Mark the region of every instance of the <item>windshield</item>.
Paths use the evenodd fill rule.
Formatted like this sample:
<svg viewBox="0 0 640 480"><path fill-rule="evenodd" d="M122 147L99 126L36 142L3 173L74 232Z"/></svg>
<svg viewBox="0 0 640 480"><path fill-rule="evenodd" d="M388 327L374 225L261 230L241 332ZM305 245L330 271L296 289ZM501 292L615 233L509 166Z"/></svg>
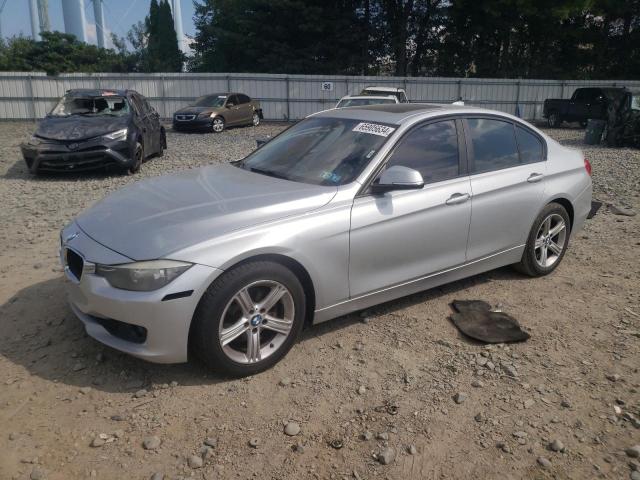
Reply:
<svg viewBox="0 0 640 480"><path fill-rule="evenodd" d="M123 116L128 115L130 111L128 102L125 97L111 95L101 96L89 96L83 97L69 95L65 95L51 112L51 116L91 115L92 116Z"/></svg>
<svg viewBox="0 0 640 480"><path fill-rule="evenodd" d="M194 106L203 107L222 107L227 99L227 95L208 95L200 97L195 101Z"/></svg>
<svg viewBox="0 0 640 480"><path fill-rule="evenodd" d="M336 108L340 108L356 106L363 106L370 105L383 104L396 103L394 99L365 99L359 98L361 99L349 99L341 100Z"/></svg>
<svg viewBox="0 0 640 480"><path fill-rule="evenodd" d="M394 126L363 122L358 120L320 117L316 118L312 117L301 121L246 157L238 166L245 169L271 176L299 182L329 186L342 185L353 181L380 149L394 130Z"/></svg>

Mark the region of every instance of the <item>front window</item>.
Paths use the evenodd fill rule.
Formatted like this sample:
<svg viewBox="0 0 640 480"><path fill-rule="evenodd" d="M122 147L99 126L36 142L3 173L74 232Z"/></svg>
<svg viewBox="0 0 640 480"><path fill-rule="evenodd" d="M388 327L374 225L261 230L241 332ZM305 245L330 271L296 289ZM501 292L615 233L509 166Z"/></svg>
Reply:
<svg viewBox="0 0 640 480"><path fill-rule="evenodd" d="M60 117L65 117L73 115L104 116L125 116L129 114L130 110L129 103L125 97L112 95L94 96L65 95L51 112L51 116Z"/></svg>
<svg viewBox="0 0 640 480"><path fill-rule="evenodd" d="M239 163L239 167L259 173L288 180L319 185L335 186L350 183L359 175L380 149L395 130L395 126L349 119L313 117L301 121L254 152Z"/></svg>
<svg viewBox="0 0 640 480"><path fill-rule="evenodd" d="M640 92L634 92L636 93L632 93L631 100L631 109L633 110L640 111Z"/></svg>
<svg viewBox="0 0 640 480"><path fill-rule="evenodd" d="M195 101L194 106L201 107L222 107L225 103L227 96L225 95L209 95L200 97Z"/></svg>
<svg viewBox="0 0 640 480"><path fill-rule="evenodd" d="M361 106L381 104L397 103L392 99L346 99L340 101L337 107L338 108Z"/></svg>

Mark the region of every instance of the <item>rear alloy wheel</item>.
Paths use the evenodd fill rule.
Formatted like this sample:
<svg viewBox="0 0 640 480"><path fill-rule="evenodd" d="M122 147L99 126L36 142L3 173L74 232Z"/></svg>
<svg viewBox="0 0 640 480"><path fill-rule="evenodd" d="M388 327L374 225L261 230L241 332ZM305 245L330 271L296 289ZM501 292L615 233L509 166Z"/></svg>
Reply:
<svg viewBox="0 0 640 480"><path fill-rule="evenodd" d="M561 117L560 116L557 112L551 112L548 118L548 123L549 127L553 128L557 128L561 125L562 121Z"/></svg>
<svg viewBox="0 0 640 480"><path fill-rule="evenodd" d="M215 119L214 117L212 124L212 128L213 132L218 133L220 133L224 131L225 125L224 119L221 117L216 117Z"/></svg>
<svg viewBox="0 0 640 480"><path fill-rule="evenodd" d="M570 235L570 219L564 207L556 203L551 203L545 207L534 223L528 238L521 262L516 266L519 270L531 276L541 276L549 274L558 266L566 252Z"/></svg>
<svg viewBox="0 0 640 480"><path fill-rule="evenodd" d="M256 112L254 112L252 118L252 125L254 126L258 126L260 123L260 117L258 113Z"/></svg>
<svg viewBox="0 0 640 480"><path fill-rule="evenodd" d="M140 169L143 162L144 156L144 148L140 142L136 142L134 149L133 156L133 164L125 171L129 174L133 174L137 173Z"/></svg>
<svg viewBox="0 0 640 480"><path fill-rule="evenodd" d="M305 296L302 286L296 276L284 266L275 262L258 261L245 264L226 272L211 285L203 297L194 316L194 326L191 337L191 344L196 354L211 368L236 376L251 375L267 369L279 361L294 344L303 325L305 313Z"/></svg>

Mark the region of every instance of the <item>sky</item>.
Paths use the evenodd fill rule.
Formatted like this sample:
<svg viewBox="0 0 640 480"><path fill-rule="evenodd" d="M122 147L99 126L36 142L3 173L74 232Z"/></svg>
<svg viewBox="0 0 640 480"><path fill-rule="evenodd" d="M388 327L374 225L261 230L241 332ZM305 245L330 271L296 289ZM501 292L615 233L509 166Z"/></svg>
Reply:
<svg viewBox="0 0 640 480"><path fill-rule="evenodd" d="M144 19L148 13L150 0L103 0L103 8L107 30L111 31L120 37L124 37L134 23ZM3 37L9 37L15 35L31 36L29 0L7 0L0 18L0 30ZM186 36L194 35L193 14L194 16L193 0L181 0L181 5L183 25L183 29ZM64 26L61 0L49 0L49 14L52 30L64 31ZM87 36L90 43L95 43L95 27L92 0L83 0L85 7L85 14L87 26ZM0 5L6 0L0 0Z"/></svg>

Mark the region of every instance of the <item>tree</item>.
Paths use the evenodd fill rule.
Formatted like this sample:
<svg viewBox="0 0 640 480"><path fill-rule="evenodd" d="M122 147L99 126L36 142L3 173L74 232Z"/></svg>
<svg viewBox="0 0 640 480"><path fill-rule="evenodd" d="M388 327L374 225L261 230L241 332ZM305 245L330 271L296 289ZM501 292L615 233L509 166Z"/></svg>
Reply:
<svg viewBox="0 0 640 480"><path fill-rule="evenodd" d="M179 48L177 37L174 26L172 12L167 0L160 0L160 4L155 0L151 0L149 15L145 21L146 46L142 52L142 70L149 72L181 72L185 58ZM138 27L134 26L129 37L137 41L139 49L143 41Z"/></svg>
<svg viewBox="0 0 640 480"><path fill-rule="evenodd" d="M369 32L364 23L367 14L361 8L361 2L333 0L322 1L318 0L202 0L195 4L195 22L196 30L192 68L199 71L257 72L280 73L361 73L368 69L369 51L363 52L358 46L367 45Z"/></svg>
<svg viewBox="0 0 640 480"><path fill-rule="evenodd" d="M59 32L41 32L41 41L23 37L13 37L7 43L1 42L0 47L0 70L7 71L44 71L51 75L67 72L126 72L133 68L134 62L126 51L117 52L113 50L100 48L77 40L75 36Z"/></svg>

